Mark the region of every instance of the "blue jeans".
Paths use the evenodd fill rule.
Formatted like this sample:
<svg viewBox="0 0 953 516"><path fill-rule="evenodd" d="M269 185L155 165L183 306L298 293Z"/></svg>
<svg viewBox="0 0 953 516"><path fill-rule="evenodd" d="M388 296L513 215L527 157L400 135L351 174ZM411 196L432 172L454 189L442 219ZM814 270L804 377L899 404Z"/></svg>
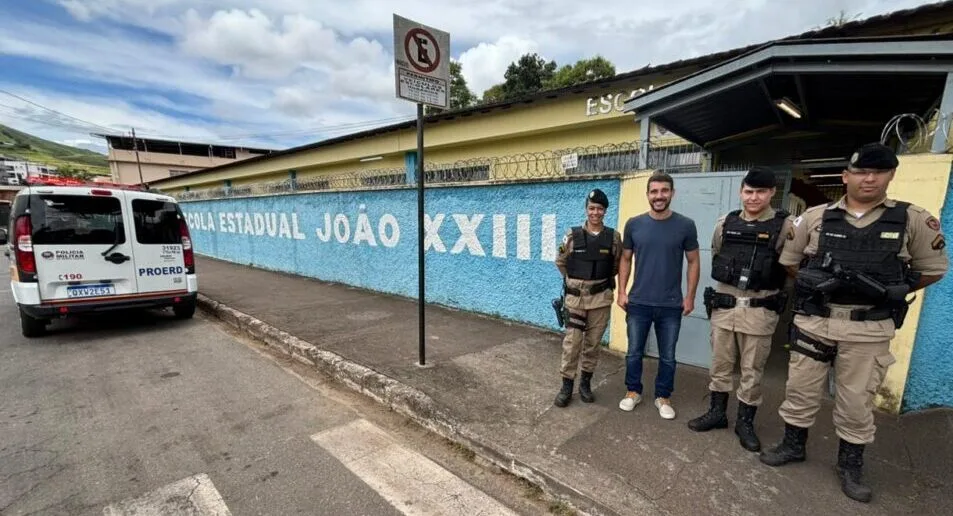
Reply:
<svg viewBox="0 0 953 516"><path fill-rule="evenodd" d="M674 388L676 343L678 339L682 317L682 308L655 307L630 303L627 305L626 316L628 343L626 358L626 370L625 381L627 390L641 394L643 390L642 379L642 363L649 331L653 323L659 351L659 368L656 376L654 397L669 398Z"/></svg>

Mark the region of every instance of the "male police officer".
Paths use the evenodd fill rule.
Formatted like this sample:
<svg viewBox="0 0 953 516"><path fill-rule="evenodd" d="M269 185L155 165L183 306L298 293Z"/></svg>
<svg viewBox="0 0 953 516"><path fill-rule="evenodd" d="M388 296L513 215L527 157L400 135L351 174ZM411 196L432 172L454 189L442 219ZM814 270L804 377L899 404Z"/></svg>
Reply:
<svg viewBox="0 0 953 516"><path fill-rule="evenodd" d="M609 202L605 193L596 188L588 194L586 204L587 219L583 226L572 227L564 237L555 263L563 277L565 297L565 305L569 312L564 340L561 367L562 387L553 403L559 407L566 407L571 397L575 378L581 355L581 377L579 392L582 402L594 402L590 382L598 360L599 345L608 325L611 307L614 298L615 278L618 272L622 246L621 236L612 228L604 225L603 221Z"/></svg>
<svg viewBox="0 0 953 516"><path fill-rule="evenodd" d="M862 480L864 446L874 441L875 427L871 404L888 368L895 360L888 347L907 312L907 295L940 280L949 267L938 220L919 206L887 198L886 191L899 163L893 151L884 145L873 143L862 146L851 158L841 177L848 193L836 203L812 207L794 221L780 260L795 277L794 322L785 400L778 411L786 424L783 440L774 448L762 453L761 462L773 466L804 460L808 429L813 425L829 368L834 367L836 395L833 420L840 443L836 470L844 493L855 501L868 502L873 494Z"/></svg>
<svg viewBox="0 0 953 516"><path fill-rule="evenodd" d="M779 318L786 304L786 296L782 292L787 275L786 270L778 262L792 219L785 210L774 211L770 203L776 191L775 174L765 167L754 167L745 175L740 192L743 208L724 215L716 223L712 240L712 277L716 282L715 288L707 287L704 297L711 324L712 361L710 371L711 402L708 412L690 421L689 429L700 432L729 426L726 412L730 392L733 388L733 373L736 361L736 344L740 352L741 379L737 390L738 408L735 429L742 447L750 451L759 451L761 446L753 426L754 415L762 402L761 380L765 364L771 350L772 337Z"/></svg>

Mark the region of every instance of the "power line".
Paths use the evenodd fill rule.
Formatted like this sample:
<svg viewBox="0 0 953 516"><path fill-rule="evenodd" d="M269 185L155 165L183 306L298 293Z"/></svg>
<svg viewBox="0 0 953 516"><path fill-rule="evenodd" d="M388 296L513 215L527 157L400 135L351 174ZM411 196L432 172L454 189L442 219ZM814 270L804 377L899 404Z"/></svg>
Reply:
<svg viewBox="0 0 953 516"><path fill-rule="evenodd" d="M335 135L357 130L395 123L412 121L415 117L407 116L399 116L365 121L281 131L224 135L215 137L216 140L223 141L280 137L289 137L314 133L321 133L327 135ZM87 121L45 106L8 91L0 89L0 93L6 94L39 108L96 129L104 131L109 134L117 134L125 135L125 133L102 125ZM60 121L50 120L39 120L25 117L17 112L13 114L24 120L62 129L76 130L80 128ZM179 134L175 135L161 134L141 130L139 137L146 135L156 138L168 138L181 140L192 139L206 139L209 137L192 137ZM4 107L18 111L16 107L0 104L0 107Z"/></svg>
<svg viewBox="0 0 953 516"><path fill-rule="evenodd" d="M6 90L0 89L0 93L6 94L27 103L45 110L90 126L112 132L116 130L72 116L42 105Z"/></svg>
<svg viewBox="0 0 953 516"><path fill-rule="evenodd" d="M60 129L78 134L88 134L90 129L76 124L70 124L64 121L50 120L46 120L22 113L20 108L3 104L0 104L0 109L6 109L4 113L8 116L27 122L39 125L43 125L54 128Z"/></svg>

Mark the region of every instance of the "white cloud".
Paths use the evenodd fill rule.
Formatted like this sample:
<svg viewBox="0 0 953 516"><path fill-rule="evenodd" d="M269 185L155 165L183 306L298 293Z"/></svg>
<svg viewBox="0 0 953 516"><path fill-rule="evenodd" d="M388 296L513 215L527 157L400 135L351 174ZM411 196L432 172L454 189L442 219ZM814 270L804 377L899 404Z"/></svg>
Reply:
<svg viewBox="0 0 953 516"><path fill-rule="evenodd" d="M59 2L72 16L81 21L89 21L92 19L93 15L89 8L78 0L60 0Z"/></svg>
<svg viewBox="0 0 953 516"><path fill-rule="evenodd" d="M502 82L504 73L509 64L517 60L524 54L530 52L538 52L539 45L532 40L509 36L503 36L494 43L481 43L460 55L459 60L462 66L462 72L470 89L480 97L484 91L495 84Z"/></svg>
<svg viewBox="0 0 953 516"><path fill-rule="evenodd" d="M108 149L105 143L101 140L96 141L85 139L67 139L56 142L58 143L77 148L88 150L105 154L107 153Z"/></svg>
<svg viewBox="0 0 953 516"><path fill-rule="evenodd" d="M382 0L228 0L45 0L59 6L82 23L65 26L8 16L0 18L0 54L30 59L62 80L57 92L44 90L5 74L5 88L79 118L127 132L133 124L145 135L201 140L247 138L246 144L285 146L367 128L413 114L413 104L395 99L392 48L392 12L450 32L453 55L458 57L471 90L478 95L500 81L508 64L529 51L564 64L599 54L613 61L620 72L756 43L805 31L844 10L848 15L861 12L864 17L923 4L930 0L804 0L795 4L769 3L765 0L730 0L716 4L707 0L647 0L637 3L607 0L586 8L566 0L464 0L440 4L427 0L402 0L399 7ZM57 141L85 139L91 128L68 118L39 113L0 95L0 102L18 109L0 108L0 119L30 126L34 133ZM90 80L103 84L100 96L87 93ZM147 28L161 37L114 28ZM82 79L87 89L73 92L69 84Z"/></svg>

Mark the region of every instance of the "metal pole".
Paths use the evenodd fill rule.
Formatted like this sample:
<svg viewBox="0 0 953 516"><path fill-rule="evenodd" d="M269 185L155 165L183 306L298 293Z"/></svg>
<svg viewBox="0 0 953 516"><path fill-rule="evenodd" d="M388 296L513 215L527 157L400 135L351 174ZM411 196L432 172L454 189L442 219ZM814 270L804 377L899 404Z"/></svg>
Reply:
<svg viewBox="0 0 953 516"><path fill-rule="evenodd" d="M132 135L134 142L134 146L136 159L140 181L140 187L144 184L139 156L138 147L138 143L137 141L134 126L132 129Z"/></svg>
<svg viewBox="0 0 953 516"><path fill-rule="evenodd" d="M423 103L417 103L417 160L416 167L418 202L418 276L419 280L418 293L418 325L419 347L419 365L425 365L425 325L424 321L425 305L425 262L424 243L425 239L424 228L424 184L425 180L424 165L424 143L423 130L424 108Z"/></svg>

